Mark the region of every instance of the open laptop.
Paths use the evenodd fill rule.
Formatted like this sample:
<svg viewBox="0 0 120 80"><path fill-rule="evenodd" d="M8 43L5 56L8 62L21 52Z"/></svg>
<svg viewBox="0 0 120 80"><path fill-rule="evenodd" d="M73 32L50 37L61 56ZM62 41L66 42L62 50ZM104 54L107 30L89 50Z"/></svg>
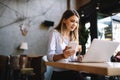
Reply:
<svg viewBox="0 0 120 80"><path fill-rule="evenodd" d="M105 40L94 39L91 44L88 50L84 56L84 57L82 61L83 62L109 62L111 57L115 52L120 43L118 42L116 42Z"/></svg>

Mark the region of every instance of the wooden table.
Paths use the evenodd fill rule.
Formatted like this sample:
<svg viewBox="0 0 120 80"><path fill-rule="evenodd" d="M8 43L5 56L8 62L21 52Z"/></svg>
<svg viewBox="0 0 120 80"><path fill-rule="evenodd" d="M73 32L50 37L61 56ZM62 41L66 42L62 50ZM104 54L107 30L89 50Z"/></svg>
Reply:
<svg viewBox="0 0 120 80"><path fill-rule="evenodd" d="M100 63L85 63L71 62L66 63L54 62L46 62L46 65L55 67L60 68L69 69L69 70L84 71L90 73L102 75L113 76L120 76L120 63L115 62L113 63L114 62Z"/></svg>

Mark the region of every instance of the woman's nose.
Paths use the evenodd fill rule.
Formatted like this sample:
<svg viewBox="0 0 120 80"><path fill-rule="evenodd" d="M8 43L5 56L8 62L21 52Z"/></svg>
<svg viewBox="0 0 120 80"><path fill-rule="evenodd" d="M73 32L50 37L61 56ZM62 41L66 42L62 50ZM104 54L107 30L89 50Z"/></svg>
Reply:
<svg viewBox="0 0 120 80"><path fill-rule="evenodd" d="M74 26L77 26L77 23L73 23Z"/></svg>

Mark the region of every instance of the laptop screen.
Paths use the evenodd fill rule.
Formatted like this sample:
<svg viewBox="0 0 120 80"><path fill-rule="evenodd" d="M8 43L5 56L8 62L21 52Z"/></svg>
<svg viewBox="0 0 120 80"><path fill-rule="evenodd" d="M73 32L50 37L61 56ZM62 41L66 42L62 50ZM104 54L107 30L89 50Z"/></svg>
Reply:
<svg viewBox="0 0 120 80"><path fill-rule="evenodd" d="M111 57L115 52L115 51L119 45L119 42L116 42L105 40L94 39L91 44L83 59L82 62L109 62Z"/></svg>

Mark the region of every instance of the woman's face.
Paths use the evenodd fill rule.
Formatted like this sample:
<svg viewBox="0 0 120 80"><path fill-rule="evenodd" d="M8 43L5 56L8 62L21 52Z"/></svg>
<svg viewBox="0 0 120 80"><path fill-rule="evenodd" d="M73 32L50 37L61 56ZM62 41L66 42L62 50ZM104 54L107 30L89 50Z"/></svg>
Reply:
<svg viewBox="0 0 120 80"><path fill-rule="evenodd" d="M64 20L64 22L68 31L74 31L77 27L79 22L79 18L76 16L74 15L70 17L69 18Z"/></svg>

